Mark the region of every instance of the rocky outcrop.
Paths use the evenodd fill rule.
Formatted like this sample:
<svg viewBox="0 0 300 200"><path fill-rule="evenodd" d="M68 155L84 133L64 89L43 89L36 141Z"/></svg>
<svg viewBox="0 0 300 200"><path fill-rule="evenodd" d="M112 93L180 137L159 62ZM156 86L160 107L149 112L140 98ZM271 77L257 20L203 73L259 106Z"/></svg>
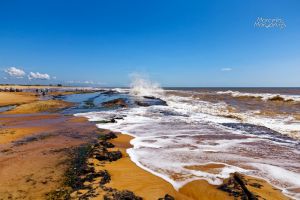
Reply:
<svg viewBox="0 0 300 200"><path fill-rule="evenodd" d="M114 190L109 193L108 193L104 196L104 200L142 200L142 198L138 196L136 196L133 192L126 190L120 191Z"/></svg>
<svg viewBox="0 0 300 200"><path fill-rule="evenodd" d="M175 198L168 194L167 194L162 198L157 199L159 200L175 200Z"/></svg>
<svg viewBox="0 0 300 200"><path fill-rule="evenodd" d="M242 175L238 173L234 173L228 179L224 181L224 183L220 186L217 188L219 189L228 193L229 193L229 195L234 197L235 199L250 200L258 200L258 197L249 191L247 187L246 186L247 184Z"/></svg>
<svg viewBox="0 0 300 200"><path fill-rule="evenodd" d="M100 182L101 185L103 185L110 182L111 178L111 177L107 170L103 170L100 174L100 175L102 178Z"/></svg>
<svg viewBox="0 0 300 200"><path fill-rule="evenodd" d="M122 153L119 151L109 151L105 148L99 148L101 149L96 149L93 153L94 158L100 161L111 161L109 162L115 161L121 158L122 157Z"/></svg>
<svg viewBox="0 0 300 200"><path fill-rule="evenodd" d="M167 102L159 98L158 98L151 96L143 96L143 98L137 99L135 100L135 104L139 106L148 107L146 106L158 105L167 106Z"/></svg>
<svg viewBox="0 0 300 200"><path fill-rule="evenodd" d="M74 155L71 165L69 169L66 173L66 180L64 186L52 192L47 194L47 199L89 199L93 197L98 197L102 198L106 200L142 200L142 198L136 195L132 192L127 190L120 191L114 188L106 187L106 184L111 181L111 177L108 171L103 168L97 166L102 165L108 162L113 162L121 158L122 158L122 153L118 150L109 150L109 148L113 148L114 144L108 141L117 137L116 133L110 132L101 136L96 144L84 146L77 149L77 150L71 154Z"/></svg>
<svg viewBox="0 0 300 200"><path fill-rule="evenodd" d="M108 101L102 103L102 106L109 108L118 107L128 107L127 102L126 104L126 99L122 98L117 98L119 99L115 99Z"/></svg>
<svg viewBox="0 0 300 200"><path fill-rule="evenodd" d="M115 146L115 145L109 142L104 140L105 141L102 141L98 144L101 145L106 148L114 148Z"/></svg>
<svg viewBox="0 0 300 200"><path fill-rule="evenodd" d="M110 95L118 94L120 92L118 92L114 90L105 90L107 91L102 91L101 94Z"/></svg>
<svg viewBox="0 0 300 200"><path fill-rule="evenodd" d="M104 140L106 140L104 141L109 140L117 138L116 134L112 132L110 132L104 135Z"/></svg>
<svg viewBox="0 0 300 200"><path fill-rule="evenodd" d="M139 106L146 107L150 106L150 104L146 102L139 101L135 101L135 105L136 104Z"/></svg>

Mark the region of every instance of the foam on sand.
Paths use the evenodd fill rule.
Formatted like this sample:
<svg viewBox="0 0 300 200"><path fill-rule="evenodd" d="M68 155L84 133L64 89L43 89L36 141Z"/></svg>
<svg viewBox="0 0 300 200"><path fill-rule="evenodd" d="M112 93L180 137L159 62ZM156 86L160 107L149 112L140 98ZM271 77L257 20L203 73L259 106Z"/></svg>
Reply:
<svg viewBox="0 0 300 200"><path fill-rule="evenodd" d="M300 174L295 172L289 171L283 168L271 165L259 163L252 163L251 165L256 168L260 170L260 173L264 173L272 183L273 182L279 181L282 182L285 186L285 188L283 188L285 193L290 195L298 199L300 199L300 195L299 193L297 194L292 193L291 191L297 188L299 191L300 187Z"/></svg>

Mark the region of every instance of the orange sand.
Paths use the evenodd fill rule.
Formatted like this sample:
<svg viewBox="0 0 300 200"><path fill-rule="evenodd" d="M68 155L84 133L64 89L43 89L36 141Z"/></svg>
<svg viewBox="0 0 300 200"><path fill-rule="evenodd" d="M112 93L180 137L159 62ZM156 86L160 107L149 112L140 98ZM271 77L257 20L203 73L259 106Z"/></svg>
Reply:
<svg viewBox="0 0 300 200"><path fill-rule="evenodd" d="M227 200L231 199L235 199L226 193L220 190L216 189L216 186L210 185L207 181L203 180L196 180L198 181L193 181L180 188L179 192L186 195L187 196L194 200L221 200L225 199Z"/></svg>
<svg viewBox="0 0 300 200"><path fill-rule="evenodd" d="M216 164L212 163L214 164L199 165L187 166L184 167L187 169L196 170L203 171L211 173L216 173L216 174L220 172L225 165L221 164Z"/></svg>
<svg viewBox="0 0 300 200"><path fill-rule="evenodd" d="M99 168L105 168L110 174L112 179L106 186L119 189L117 190L128 190L132 191L137 195L143 197L145 200L150 199L148 200L157 199L163 197L167 194L171 195L176 199L189 200L196 199L200 199L195 197L189 192L192 191L197 192L198 197L202 197L209 194L206 190L202 190L200 194L199 192L193 190L193 188L198 189L203 187L207 187L213 188L213 186L210 186L207 182L203 181L203 183L198 182L197 187L194 185L188 185L183 188L180 192L176 191L171 184L161 178L154 175L142 169L133 163L126 152L126 148L130 148L132 146L128 143L133 137L126 135L119 135L118 138L111 140L116 145L115 149L119 149L123 154L123 158L117 161L105 164L104 166L99 166ZM225 197L225 199L233 199L224 192L214 188L213 195L209 195L209 199L216 199L213 197Z"/></svg>
<svg viewBox="0 0 300 200"><path fill-rule="evenodd" d="M33 102L33 101L37 100L37 98L34 94L30 93L20 92L21 93L5 92L0 92L0 106L17 105L25 103Z"/></svg>
<svg viewBox="0 0 300 200"><path fill-rule="evenodd" d="M72 103L70 103L58 100L49 100L45 101L37 101L29 103L23 104L10 111L4 112L4 114L20 114L29 113L48 112L52 112L68 107L72 105Z"/></svg>
<svg viewBox="0 0 300 200"><path fill-rule="evenodd" d="M154 175L140 168L131 161L125 149L132 147L129 142L133 137L126 135L119 135L118 138L112 140L116 147L111 150L120 150L123 154L123 158L114 162L102 164L98 163L99 170L105 169L111 174L111 181L106 186L119 189L117 190L128 190L132 191L137 195L142 197L147 200L157 199L167 194L172 195L175 199L190 200L202 200L235 199L224 191L217 189L217 186L211 185L206 180L201 180L193 181L185 185L177 191L173 187L172 185L161 178ZM260 196L260 198L279 200L280 199L284 200L288 198L281 193L281 191L273 187L265 181L260 179L244 176L247 182L248 183L247 188L253 193ZM210 164L206 165L188 166L186 167L191 168L196 170L213 171L224 166L221 164ZM262 188L257 188L249 184L258 183L262 185ZM95 199L101 199L100 197Z"/></svg>
<svg viewBox="0 0 300 200"><path fill-rule="evenodd" d="M98 129L94 125L81 118L56 114L43 115L36 115L22 116L14 115L10 117L6 117L0 118L3 128L0 129L0 180L0 199L46 199L45 194L51 191L55 190L61 186L63 179L65 170L67 166L68 152L71 148L88 142L88 138ZM27 136L34 136L38 139L32 140L23 140ZM25 141L20 145L16 145L12 143L18 140ZM7 133L1 134L2 130Z"/></svg>
<svg viewBox="0 0 300 200"><path fill-rule="evenodd" d="M49 128L47 127L24 127L20 128L6 128L8 129L2 128L0 131L0 144L3 144L11 142L28 135L31 135L40 132L45 131Z"/></svg>

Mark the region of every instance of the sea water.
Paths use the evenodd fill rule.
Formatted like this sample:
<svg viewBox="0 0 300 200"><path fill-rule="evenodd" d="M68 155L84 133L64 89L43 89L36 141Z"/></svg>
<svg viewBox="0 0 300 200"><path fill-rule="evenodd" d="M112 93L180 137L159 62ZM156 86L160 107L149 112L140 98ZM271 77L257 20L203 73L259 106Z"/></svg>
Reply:
<svg viewBox="0 0 300 200"><path fill-rule="evenodd" d="M237 172L262 178L284 191L284 193L296 199L300 199L299 195L295 191L300 188L300 123L298 114L300 110L299 103L300 90L282 94L280 89L242 89L230 90L222 88L196 88L161 89L157 84L142 80L135 80L130 89L116 89L119 93L117 97L127 98L131 105L127 108L123 108L106 110L100 109L92 112L78 113L77 116L84 116L93 121L103 121L117 118L115 123L98 123L97 127L128 134L135 137L131 142L133 148L127 150L132 161L142 168L164 179L172 184L177 190L188 182L201 179L206 180L211 184L218 185L233 172ZM143 98L143 96L153 96L167 102L167 106L161 105L154 105L145 107L134 105L134 100ZM221 168L213 172L197 170L197 166L201 166L212 163L223 164ZM281 96L276 100L271 98Z"/></svg>

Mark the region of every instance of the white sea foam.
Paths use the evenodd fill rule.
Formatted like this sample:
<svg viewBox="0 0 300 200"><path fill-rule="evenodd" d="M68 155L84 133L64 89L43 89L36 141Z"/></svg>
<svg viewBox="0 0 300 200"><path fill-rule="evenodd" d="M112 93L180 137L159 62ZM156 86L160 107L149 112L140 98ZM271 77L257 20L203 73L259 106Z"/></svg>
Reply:
<svg viewBox="0 0 300 200"><path fill-rule="evenodd" d="M216 123L228 123L239 122L248 123L256 125L264 126L274 130L280 133L285 134L298 139L300 138L300 121L296 120L292 117L281 116L265 117L267 116L258 115L252 111L236 113L231 112L227 110L228 105L224 102L214 103L203 101L189 97L170 96L164 98L168 103L169 106L178 111L182 113L188 114L193 120L198 118Z"/></svg>
<svg viewBox="0 0 300 200"><path fill-rule="evenodd" d="M277 119L259 118L253 113L237 113L235 118L228 118L227 115L232 114L228 112L226 103L222 102L216 103L212 103L189 97L183 97L172 95L165 95L158 86L142 82L138 81L132 85L132 94L143 96L158 96L167 102L169 106L163 106L137 107L126 109L120 109L116 111L103 111L77 114L75 115L84 116L93 121L109 120L116 117L124 117L116 119L116 123L100 123L96 125L100 128L108 129L131 135L135 137L131 142L133 148L127 150L132 161L142 168L156 175L161 177L172 184L174 188L178 189L188 182L199 179L207 180L209 183L218 185L233 172L241 172L250 175L256 175L269 181L276 186L284 189L288 195L298 198L291 191L287 192L290 187L298 187L297 177L300 169L299 156L299 152L292 147L286 146L281 147L280 143L267 140L263 138L239 132L220 125L220 123L249 122L253 124L262 125L284 133L284 132L300 130L299 126L288 122L294 119ZM224 163L225 167L216 174L197 170L188 169L184 166L192 166L206 163ZM256 170L246 170L242 168L247 165L255 166L250 163L255 163ZM277 176L274 171L287 175L289 180L283 180L283 176ZM280 149L280 156L273 150L277 148ZM289 178L297 173L296 178ZM236 163L234 166L228 163Z"/></svg>
<svg viewBox="0 0 300 200"><path fill-rule="evenodd" d="M227 90L229 91L218 91L217 94L228 94L234 97L252 97L261 98L263 100L269 100L276 97L280 97L284 99L286 101L292 100L295 101L300 101L300 95L285 95L281 94L263 93L251 93L235 91Z"/></svg>
<svg viewBox="0 0 300 200"><path fill-rule="evenodd" d="M130 77L132 77L132 81L130 85L131 87L131 93L132 95L145 96L154 96L156 97L161 96L164 94L164 90L162 89L158 83L151 81L148 79L139 74L134 74Z"/></svg>
<svg viewBox="0 0 300 200"><path fill-rule="evenodd" d="M244 135L239 135L237 131L228 130L217 123L227 121L219 117L211 116L204 113L196 113L194 108L185 109L176 107L152 106L150 107L140 107L128 109L121 109L116 112L114 111L90 112L92 113L79 114L87 117L93 121L108 120L113 117L120 116L125 116L124 119L117 119L115 123L101 123L97 125L98 127L129 134L135 137L131 142L133 148L128 150L130 157L137 165L154 174L161 177L172 184L176 189L193 180L201 179L206 180L210 183L217 185L222 183L223 179L228 178L230 173L237 172L241 172L254 175L258 174L269 181L270 177L263 173L259 174L251 171L243 170L242 167L226 165L220 172L216 174L188 169L183 166L191 165L202 164L208 161L221 163L225 163L237 162L245 165L250 162L261 162L255 158L250 158L238 152L241 149L247 152L251 148L258 152L262 149L256 149L252 145L263 140L262 138L252 137L244 137ZM281 158L276 159L272 158L270 162L274 165L285 161L280 161ZM173 110L174 115L168 115L164 115L162 111L167 112ZM172 178L172 174L176 174L181 178L177 180ZM274 185L284 188L280 180ZM177 113L181 113L181 115L175 115ZM232 119L227 120L232 121Z"/></svg>
<svg viewBox="0 0 300 200"><path fill-rule="evenodd" d="M262 173L266 173L269 177L270 179L274 179L279 180L283 182L288 185L290 185L296 187L300 187L300 174L290 171L286 170L286 169L271 165L259 163L252 163L251 165L254 167L259 169Z"/></svg>
<svg viewBox="0 0 300 200"><path fill-rule="evenodd" d="M259 163L251 163L251 165L259 170L257 173L261 176L265 176L271 183L274 182L280 181L282 186L283 185L285 186L283 187L279 187L284 190L285 193L297 199L300 199L300 194L292 192L290 191L296 188L300 189L300 174L287 170L283 168L271 165Z"/></svg>

